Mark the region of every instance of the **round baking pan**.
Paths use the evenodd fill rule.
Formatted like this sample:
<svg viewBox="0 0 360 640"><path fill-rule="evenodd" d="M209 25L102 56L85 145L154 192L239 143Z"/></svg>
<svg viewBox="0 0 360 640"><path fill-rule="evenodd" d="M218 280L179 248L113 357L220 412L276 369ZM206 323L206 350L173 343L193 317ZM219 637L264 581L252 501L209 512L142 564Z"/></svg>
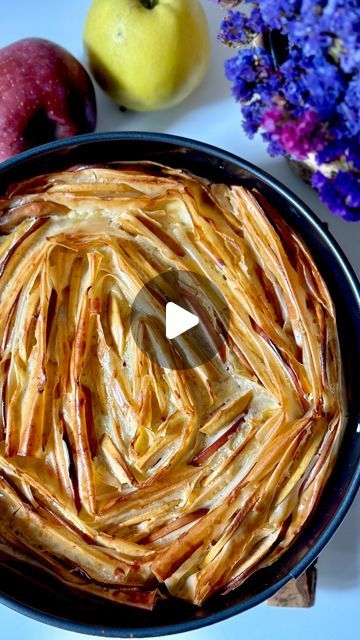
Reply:
<svg viewBox="0 0 360 640"><path fill-rule="evenodd" d="M245 611L268 598L292 578L297 578L316 558L341 523L353 500L360 483L360 396L359 392L360 364L360 287L352 269L342 251L320 221L292 192L260 169L229 153L199 142L160 133L120 133L94 134L49 144L24 153L0 165L0 195L4 193L9 184L40 174L56 171L76 165L103 164L115 161L136 161L149 160L185 169L216 182L239 183L259 189L278 209L284 218L300 235L310 250L328 286L336 308L344 371L347 399L346 425L338 459L320 500L306 526L289 549L277 562L248 579L240 588L225 596L212 597L200 608L176 599L161 601L153 612L147 612L105 602L88 599L66 590L59 582L17 562L6 565L0 562L0 602L21 613L43 622L77 632L112 637L149 637L183 632L209 625Z"/></svg>

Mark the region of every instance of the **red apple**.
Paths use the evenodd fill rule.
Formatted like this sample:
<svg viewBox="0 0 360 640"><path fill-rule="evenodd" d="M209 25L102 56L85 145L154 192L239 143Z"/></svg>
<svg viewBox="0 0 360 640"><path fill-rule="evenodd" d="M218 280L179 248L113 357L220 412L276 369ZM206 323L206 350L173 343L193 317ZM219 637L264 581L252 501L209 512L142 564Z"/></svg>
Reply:
<svg viewBox="0 0 360 640"><path fill-rule="evenodd" d="M96 125L96 102L93 84L84 67L67 51L56 44L46 40L35 38L31 38L18 41L0 50L0 162L20 152L43 143L93 131Z"/></svg>

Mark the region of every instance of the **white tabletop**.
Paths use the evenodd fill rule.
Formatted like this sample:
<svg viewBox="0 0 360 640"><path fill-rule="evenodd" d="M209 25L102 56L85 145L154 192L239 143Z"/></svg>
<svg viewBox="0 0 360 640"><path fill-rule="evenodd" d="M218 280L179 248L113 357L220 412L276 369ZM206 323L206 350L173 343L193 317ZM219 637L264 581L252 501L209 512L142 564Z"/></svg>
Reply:
<svg viewBox="0 0 360 640"><path fill-rule="evenodd" d="M222 12L207 0L202 0L209 18L213 44L213 54L209 73L202 87L182 105L166 112L147 114L123 113L99 90L98 95L99 118L98 131L145 130L177 134L211 143L243 157L264 169L284 183L306 202L322 220L328 223L331 231L347 255L356 271L360 276L360 223L350 224L331 215L320 203L315 193L293 174L283 159L273 159L268 156L264 145L259 138L249 141L241 130L239 109L230 96L229 86L223 76L223 62L228 52L215 38ZM251 640L311 640L317 638L351 640L356 637L360 599L360 501L359 496L340 529L321 555L318 566L319 576L316 605L310 610L280 609L261 605L232 619L208 628L184 635L184 640L229 640L250 635ZM91 0L60 0L53 2L46 0L0 0L1 15L0 46L28 36L44 37L57 42L68 49L82 61L82 29ZM49 627L24 617L0 605L0 640L75 640L76 634Z"/></svg>

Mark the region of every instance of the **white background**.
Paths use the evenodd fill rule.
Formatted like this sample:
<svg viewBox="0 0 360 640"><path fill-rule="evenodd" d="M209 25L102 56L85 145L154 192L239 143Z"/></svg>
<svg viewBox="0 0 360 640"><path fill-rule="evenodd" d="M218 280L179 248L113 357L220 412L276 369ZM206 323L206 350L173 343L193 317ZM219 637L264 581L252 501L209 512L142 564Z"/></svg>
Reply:
<svg viewBox="0 0 360 640"><path fill-rule="evenodd" d="M228 52L215 38L222 12L207 0L203 0L209 19L213 45L213 55L209 73L202 87L182 105L166 112L147 114L122 113L99 90L98 95L99 118L98 131L137 130L158 131L182 135L211 143L242 156L281 180L305 201L329 227L349 258L356 271L360 275L360 223L350 224L332 216L319 202L315 193L293 174L283 159L271 159L260 139L249 141L241 131L239 109L231 98L228 85L223 76L223 62ZM358 637L359 629L360 587L360 502L359 497L344 522L319 559L319 582L315 607L309 610L275 609L262 605L237 617L214 626L184 635L184 640L230 640L240 637L255 640L301 640L305 639L348 640ZM90 0L0 0L0 47L23 37L38 36L53 40L67 48L83 61L82 30ZM0 605L0 640L75 640L75 634L48 627L20 615Z"/></svg>

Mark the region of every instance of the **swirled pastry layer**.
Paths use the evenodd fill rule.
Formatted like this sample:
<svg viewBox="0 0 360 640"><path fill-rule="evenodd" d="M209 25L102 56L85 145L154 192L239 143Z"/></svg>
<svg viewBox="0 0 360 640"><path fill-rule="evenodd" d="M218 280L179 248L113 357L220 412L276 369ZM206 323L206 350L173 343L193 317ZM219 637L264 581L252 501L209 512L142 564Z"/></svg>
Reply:
<svg viewBox="0 0 360 640"><path fill-rule="evenodd" d="M3 558L20 557L53 573L73 588L129 605L152 608L158 596L176 596L200 605L212 594L230 591L263 566L273 563L291 544L314 509L333 464L340 439L342 420L341 369L334 308L325 284L307 248L263 197L242 187L213 184L182 171L145 163L104 168L88 167L47 175L12 186L0 202L0 395L0 538ZM130 330L131 305L142 286L158 274L174 268L204 275L222 291L230 310L230 326L224 347L212 361L189 370L170 369L175 351L168 353L169 369L151 362L137 346L143 337L156 349L165 350L165 337L156 320L158 300L148 293L154 312L151 322L138 321L136 342ZM209 332L222 332L221 320L214 318ZM188 358L185 333L179 353Z"/></svg>

